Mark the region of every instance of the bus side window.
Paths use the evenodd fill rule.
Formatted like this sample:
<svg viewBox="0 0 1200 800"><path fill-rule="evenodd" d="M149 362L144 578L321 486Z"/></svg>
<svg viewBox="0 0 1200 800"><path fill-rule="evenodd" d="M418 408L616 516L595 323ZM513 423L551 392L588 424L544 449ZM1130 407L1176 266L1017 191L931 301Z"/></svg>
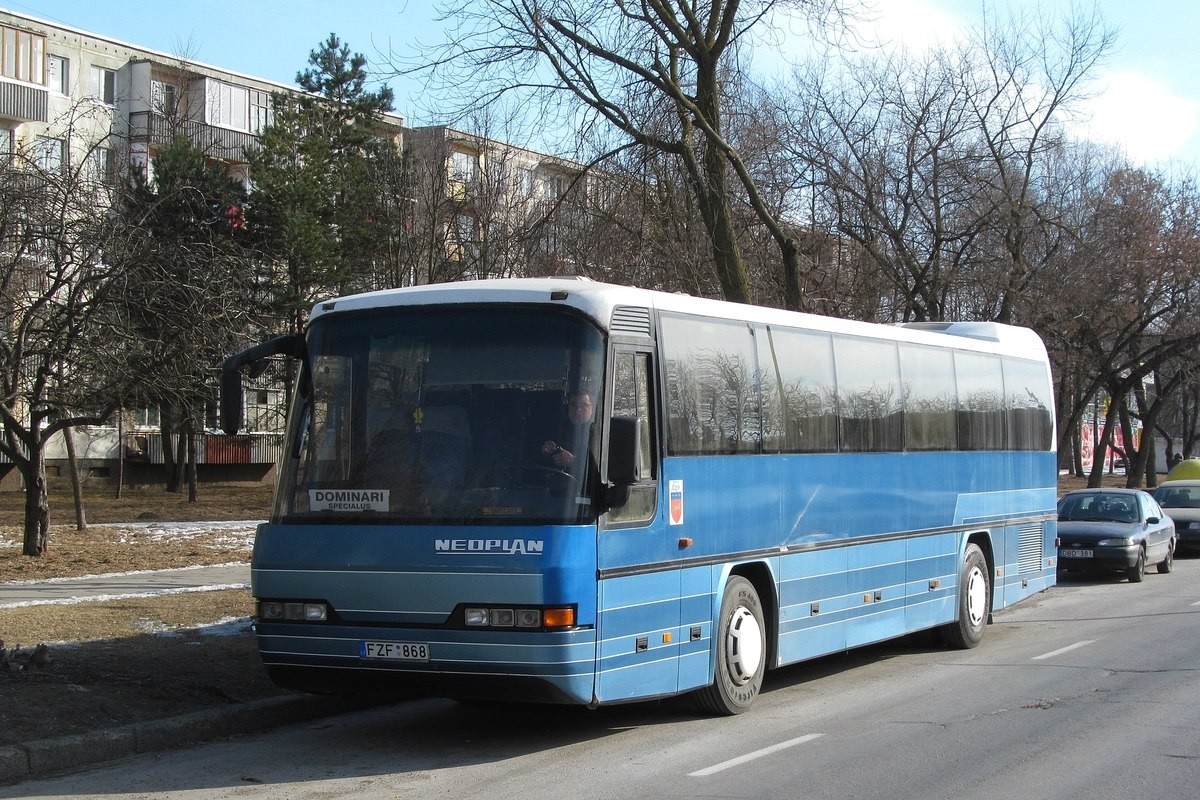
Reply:
<svg viewBox="0 0 1200 800"><path fill-rule="evenodd" d="M654 517L657 497L657 467L656 458L657 442L651 410L650 354L645 352L616 352L614 357L612 417L634 417L638 420L639 437L638 480L631 489L628 502L619 508L609 511L609 523L629 523L647 521Z"/></svg>

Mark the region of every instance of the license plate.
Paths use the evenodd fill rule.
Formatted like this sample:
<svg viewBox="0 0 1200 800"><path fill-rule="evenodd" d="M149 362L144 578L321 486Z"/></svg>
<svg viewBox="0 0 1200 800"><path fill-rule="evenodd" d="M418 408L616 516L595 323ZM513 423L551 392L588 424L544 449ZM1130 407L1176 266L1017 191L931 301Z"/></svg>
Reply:
<svg viewBox="0 0 1200 800"><path fill-rule="evenodd" d="M1093 558L1093 551L1090 549L1064 549L1061 554L1061 557L1066 558Z"/></svg>
<svg viewBox="0 0 1200 800"><path fill-rule="evenodd" d="M381 659L416 662L429 662L429 647L427 643L362 641L359 648L361 657L371 659Z"/></svg>

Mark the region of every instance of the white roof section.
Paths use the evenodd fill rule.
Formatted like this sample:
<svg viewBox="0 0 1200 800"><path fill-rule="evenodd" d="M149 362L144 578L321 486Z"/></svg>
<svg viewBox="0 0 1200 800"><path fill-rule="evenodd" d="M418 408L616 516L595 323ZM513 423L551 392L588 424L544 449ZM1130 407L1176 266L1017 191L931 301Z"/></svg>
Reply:
<svg viewBox="0 0 1200 800"><path fill-rule="evenodd" d="M963 349L1047 361L1046 350L1040 338L1030 329L993 322L948 322L884 325L789 311L593 281L583 277L552 277L473 280L384 290L328 300L317 304L312 311L310 323L328 314L403 306L454 305L498 303L560 305L578 310L608 331L615 307L637 307L764 324L894 340L937 347L951 346Z"/></svg>

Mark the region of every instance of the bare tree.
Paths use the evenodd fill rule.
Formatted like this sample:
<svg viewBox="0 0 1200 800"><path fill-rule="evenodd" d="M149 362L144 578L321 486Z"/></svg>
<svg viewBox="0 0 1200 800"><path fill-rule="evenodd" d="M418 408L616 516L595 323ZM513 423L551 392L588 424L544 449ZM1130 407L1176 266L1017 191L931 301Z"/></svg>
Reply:
<svg viewBox="0 0 1200 800"><path fill-rule="evenodd" d="M1103 458L1123 415L1145 414L1151 430L1160 411L1144 401L1139 412L1136 397L1146 378L1161 368L1166 378L1158 388L1156 403L1164 401L1188 385L1179 361L1193 361L1200 342L1200 325L1192 312L1200 296L1200 235L1186 209L1193 202L1159 176L1126 166L1107 172L1088 195L1088 213L1078 241L1062 269L1040 275L1030 288L1033 294L1058 297L1057 312L1038 316L1038 328L1046 339L1060 375L1070 370L1076 383L1070 394L1060 393L1060 416L1066 421L1059 433L1064 450L1070 444L1061 437L1072 436L1087 409L1099 396L1106 400L1106 411L1089 482L1099 485ZM1170 364L1177 377L1164 372ZM1140 480L1137 467L1130 480Z"/></svg>
<svg viewBox="0 0 1200 800"><path fill-rule="evenodd" d="M1013 322L1016 307L1034 272L1054 250L1039 245L1047 228L1059 224L1053 200L1053 173L1047 166L1061 150L1063 123L1077 101L1086 97L1087 81L1114 47L1115 35L1093 8L1074 8L1062 18L1041 16L1041 12L1010 16L997 24L988 14L972 39L978 61L969 62L969 112L978 130L987 165L978 176L989 182L980 212L990 220L991 238L1006 260L997 268L999 296L994 318L1002 322Z"/></svg>
<svg viewBox="0 0 1200 800"><path fill-rule="evenodd" d="M122 271L110 258L121 233L107 214L97 212L111 200L108 184L111 143L105 138L88 144L89 109L75 109L63 124L63 138L43 138L13 154L0 168L0 344L0 451L14 462L25 487L23 554L35 557L45 553L49 545L49 510L45 471L45 450L52 438L74 426L103 423L117 407L124 377L111 368L114 349L121 342L110 303L112 285Z"/></svg>
<svg viewBox="0 0 1200 800"><path fill-rule="evenodd" d="M1058 241L1054 228L1059 222L1052 189L1065 109L1081 95L1082 82L1112 42L1095 16L1030 22L1012 17L1004 25L986 26L964 43L919 57L903 54L850 61L837 70L824 62L798 74L788 110L794 131L790 151L794 163L804 166L832 214L836 231L857 243L891 280L895 297L881 296L881 317L902 320L943 319L967 314L1009 321L1034 267L1044 265Z"/></svg>
<svg viewBox="0 0 1200 800"><path fill-rule="evenodd" d="M765 30L774 11L794 10L822 23L840 13L838 0L733 0L675 3L660 0L555 0L549 3L532 0L453 0L442 5L446 17L455 19L458 38L445 44L426 64L443 86L458 86L468 93L456 110L460 114L500 102L512 95L536 95L539 121L544 131L561 123L585 137L602 126L618 134L617 150L631 143L672 156L682 162L708 237L721 293L726 299L748 302L750 291L738 241L736 216L731 201L735 184L776 243L782 257L787 306L800 308L797 247L790 230L775 219L733 142L726 106L730 96L745 80L745 50L756 30Z"/></svg>

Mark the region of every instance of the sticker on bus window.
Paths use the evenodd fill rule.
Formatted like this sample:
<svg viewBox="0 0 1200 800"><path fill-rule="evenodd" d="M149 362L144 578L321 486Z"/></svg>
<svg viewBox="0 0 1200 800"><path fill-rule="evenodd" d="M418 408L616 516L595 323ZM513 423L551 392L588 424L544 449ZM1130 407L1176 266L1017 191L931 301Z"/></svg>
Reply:
<svg viewBox="0 0 1200 800"><path fill-rule="evenodd" d="M317 511L352 512L367 511L388 512L390 507L389 500L390 490L382 489L309 489L310 510Z"/></svg>
<svg viewBox="0 0 1200 800"><path fill-rule="evenodd" d="M683 497L683 480L671 480L669 483L669 525L678 525L682 524L684 520Z"/></svg>

